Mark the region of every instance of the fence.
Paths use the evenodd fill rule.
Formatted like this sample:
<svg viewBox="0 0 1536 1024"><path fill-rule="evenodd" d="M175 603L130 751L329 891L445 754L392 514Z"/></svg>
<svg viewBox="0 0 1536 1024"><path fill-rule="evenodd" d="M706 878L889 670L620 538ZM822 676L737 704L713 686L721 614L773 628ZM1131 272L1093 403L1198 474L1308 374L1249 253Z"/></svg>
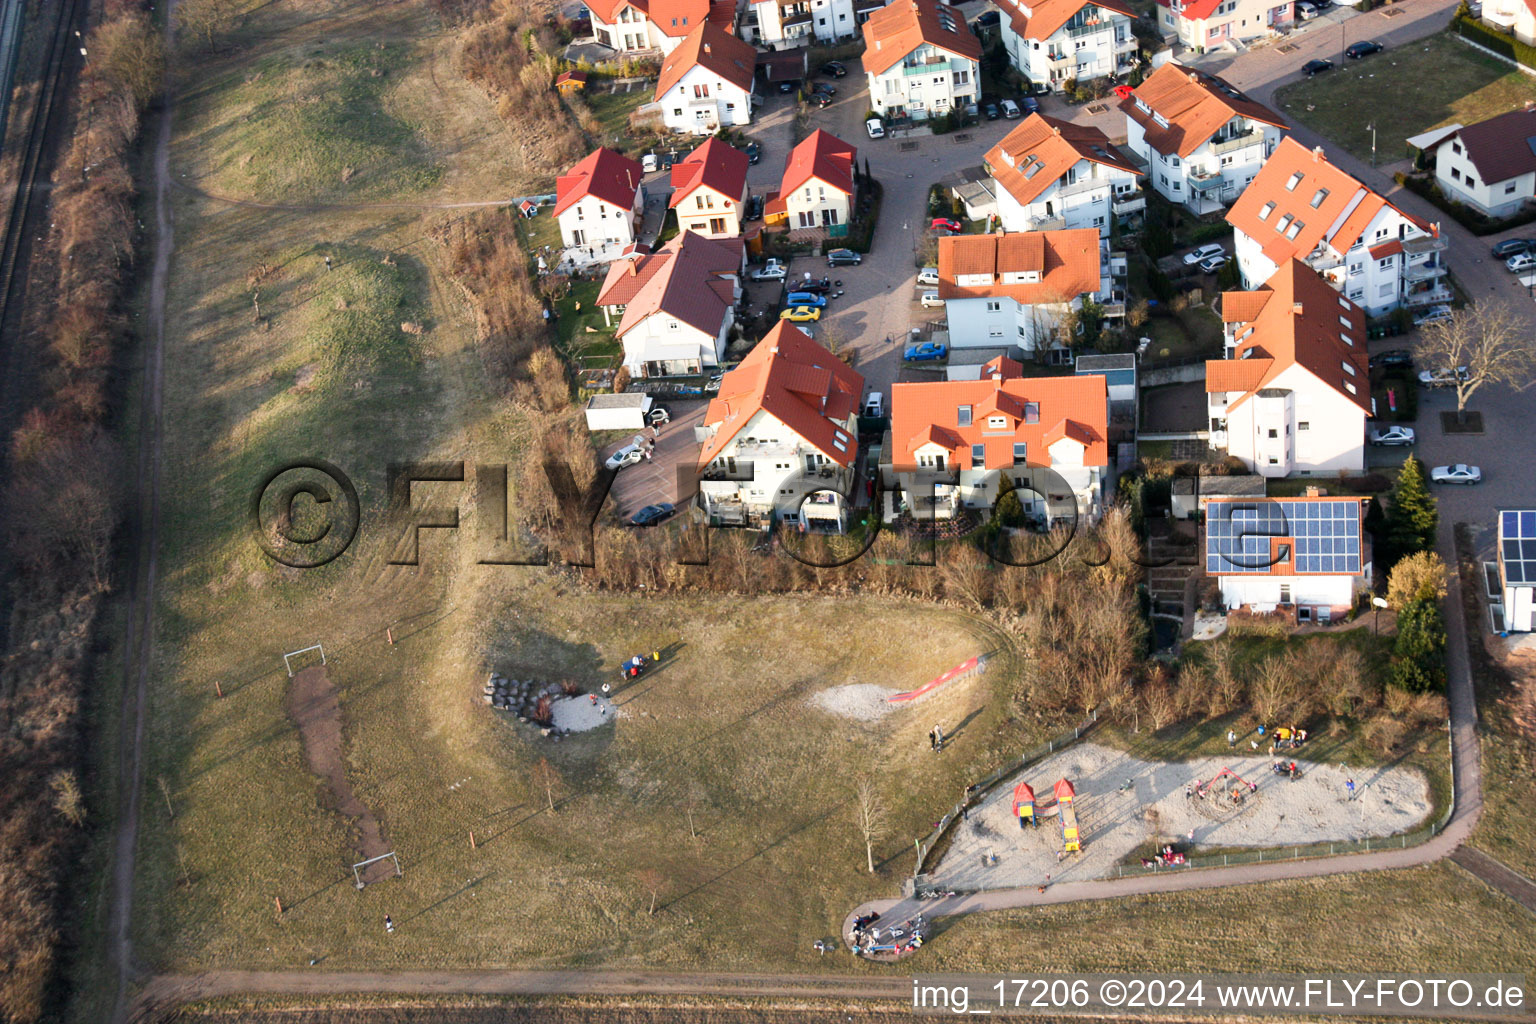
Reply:
<svg viewBox="0 0 1536 1024"><path fill-rule="evenodd" d="M1119 863L1110 877L1116 878L1168 871L1221 868L1257 863L1272 863L1402 849L1423 844L1441 833L1454 814L1454 740L1449 755L1453 787L1445 808L1430 825L1410 833L1352 841L1344 841L1189 857L1183 865L1145 867L1140 864ZM1039 758L1044 747L1026 756L1019 766L994 773L988 786ZM1060 749L1079 738L1086 729L1086 725L1078 728L1073 735L1055 742L1050 749ZM958 804L955 810L941 822L934 836L934 842L963 806ZM946 886L946 891L971 893L987 891L986 886L967 889ZM920 846L917 871L921 870L924 851ZM920 886L914 875L914 891L921 896ZM1450 734L1450 720L1445 724Z"/></svg>
<svg viewBox="0 0 1536 1024"><path fill-rule="evenodd" d="M1089 718L1075 727L1072 731L1025 752L1018 762L1001 767L968 788L966 798L956 804L944 816L926 838L915 840L917 856L913 872L914 883L922 873L926 858L955 821L960 818L965 808L978 800L983 799L989 790L1003 780L1009 778L1029 765L1071 745L1081 738L1097 722L1097 708Z"/></svg>

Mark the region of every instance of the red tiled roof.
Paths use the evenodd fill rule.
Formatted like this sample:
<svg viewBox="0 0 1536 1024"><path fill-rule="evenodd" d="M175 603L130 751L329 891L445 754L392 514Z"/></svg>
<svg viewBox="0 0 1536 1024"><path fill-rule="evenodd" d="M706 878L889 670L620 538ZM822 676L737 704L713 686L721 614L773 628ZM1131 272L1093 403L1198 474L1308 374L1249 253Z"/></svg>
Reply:
<svg viewBox="0 0 1536 1024"><path fill-rule="evenodd" d="M779 192L785 198L813 178L851 196L853 192L853 174L857 153L856 148L821 129L817 129L791 151L786 160L786 165Z"/></svg>
<svg viewBox="0 0 1536 1024"><path fill-rule="evenodd" d="M1436 233L1436 229L1398 208L1325 159L1321 149L1311 150L1287 135L1229 210L1225 220L1258 243L1265 257L1279 267L1292 257L1305 257L1324 242L1341 255L1351 249L1380 211L1389 207L1425 232ZM1298 221L1303 225L1292 238L1288 232ZM1297 184L1288 188L1294 176Z"/></svg>
<svg viewBox="0 0 1536 1024"><path fill-rule="evenodd" d="M945 300L999 296L1008 297L1026 305L1069 301L1082 294L1098 292L1101 282L1100 239L1096 228L1039 232L1026 232L991 235L961 235L938 239L939 297ZM1038 273L1039 281L1006 283L1005 274ZM983 285L959 285L958 278L987 274L991 283Z"/></svg>
<svg viewBox="0 0 1536 1024"><path fill-rule="evenodd" d="M671 169L671 181L673 192L669 206L676 207L698 187L707 187L733 201L740 202L745 192L749 159L747 154L712 136Z"/></svg>
<svg viewBox="0 0 1536 1024"><path fill-rule="evenodd" d="M1081 10L1090 9L1135 19L1134 11L1116 0L1099 0L1093 3L1082 0L1003 0L998 5L1004 15L1010 19L1015 33L1023 39L1044 41L1065 25Z"/></svg>
<svg viewBox="0 0 1536 1024"><path fill-rule="evenodd" d="M1000 375L975 381L952 381L894 384L891 399L893 463L899 471L916 467L916 451L928 444L937 444L948 452L947 464L962 470L972 468L971 448L975 443L985 445L986 466L994 469L1014 466L1014 443L1026 443L1027 466L1050 466L1049 447L1066 436L1084 445L1083 465L1107 466L1107 385L1104 376L1092 375L1033 378ZM959 425L958 409L967 405L973 412L971 426ZM990 427L986 421L997 414L1009 418L1006 430ZM1035 406L1033 422L1024 414L1029 405Z"/></svg>
<svg viewBox="0 0 1536 1024"><path fill-rule="evenodd" d="M659 101L691 68L701 66L728 82L750 93L756 64L756 52L753 47L713 23L701 22L665 59L660 72L654 96Z"/></svg>
<svg viewBox="0 0 1536 1024"><path fill-rule="evenodd" d="M1254 320L1272 295L1268 290L1255 291L1224 291L1221 296L1221 317L1224 323L1241 323Z"/></svg>
<svg viewBox="0 0 1536 1024"><path fill-rule="evenodd" d="M760 341L737 367L723 376L719 392L707 408L703 424L717 428L701 450L699 466L708 466L760 410L773 416L840 466L850 466L857 456L858 440L843 428L856 411L864 385L863 377L788 321L781 321Z"/></svg>
<svg viewBox="0 0 1536 1024"><path fill-rule="evenodd" d="M1255 392L1267 386L1292 365L1300 365L1318 379L1369 413L1370 393L1366 340L1366 318L1361 308L1339 294L1325 280L1299 260L1290 259L1263 286L1268 295L1250 322L1253 329L1238 340L1233 359L1206 362L1206 392L1244 392L1228 406L1233 408ZM1346 383L1354 386L1352 394Z"/></svg>
<svg viewBox="0 0 1536 1024"><path fill-rule="evenodd" d="M984 159L994 179L1021 204L1027 205L1083 160L1138 174L1138 168L1131 158L1111 144L1103 132L1090 126L1083 126L1035 113L1025 119L986 154Z"/></svg>
<svg viewBox="0 0 1536 1024"><path fill-rule="evenodd" d="M1157 69L1119 104L1121 110L1142 127L1148 145L1160 153L1188 157L1234 117L1243 117L1264 124L1287 128L1285 120L1267 107L1244 96L1222 79L1178 64L1168 63ZM1166 127L1155 121L1154 112L1168 122ZM1139 99L1152 113L1141 110Z"/></svg>
<svg viewBox="0 0 1536 1024"><path fill-rule="evenodd" d="M562 72L558 75L555 81L557 85L567 82L573 82L583 84L587 83L588 77L587 72L576 70Z"/></svg>
<svg viewBox="0 0 1536 1024"><path fill-rule="evenodd" d="M1479 123L1463 127L1447 138L1459 137L1467 156L1484 182L1490 184L1507 180L1536 170L1536 149L1532 146L1536 137L1536 109L1523 109L1505 113ZM1527 5L1536 14L1536 0L1527 0Z"/></svg>
<svg viewBox="0 0 1536 1024"><path fill-rule="evenodd" d="M599 148L572 167L567 173L557 178L557 197L554 212L557 216L581 199L590 195L622 210L633 210L636 192L640 189L643 171L639 163L607 148Z"/></svg>
<svg viewBox="0 0 1536 1024"><path fill-rule="evenodd" d="M863 34L866 45L863 61L864 71L873 74L881 74L925 44L975 62L982 54L981 44L972 33L963 14L935 0L894 0L889 4L873 12L863 26Z"/></svg>
<svg viewBox="0 0 1536 1024"><path fill-rule="evenodd" d="M665 313L714 337L734 304L734 284L727 276L740 274L742 250L740 239L714 239L686 230L656 252L612 264L596 301L599 306L622 305L626 307L615 334L620 337L657 311Z"/></svg>
<svg viewBox="0 0 1536 1024"><path fill-rule="evenodd" d="M1403 243L1395 238L1387 243L1369 248L1368 253L1375 259L1383 259L1400 254L1404 251Z"/></svg>
<svg viewBox="0 0 1536 1024"><path fill-rule="evenodd" d="M1176 12L1178 16L1186 20L1203 20L1211 16L1221 4L1223 0L1185 0L1180 11ZM1157 6L1171 9L1170 0L1156 0Z"/></svg>

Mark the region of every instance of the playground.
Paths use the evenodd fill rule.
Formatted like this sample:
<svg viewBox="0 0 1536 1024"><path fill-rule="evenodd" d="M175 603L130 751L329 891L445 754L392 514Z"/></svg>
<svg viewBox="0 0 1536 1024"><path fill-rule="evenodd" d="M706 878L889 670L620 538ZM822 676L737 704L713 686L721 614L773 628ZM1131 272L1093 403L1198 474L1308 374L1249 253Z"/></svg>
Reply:
<svg viewBox="0 0 1536 1024"><path fill-rule="evenodd" d="M1308 762L1293 751L1285 756L1247 753L1181 762L1152 762L1092 742L1082 742L1030 766L992 791L955 826L949 848L931 874L937 888L998 888L1039 886L1058 881L1081 881L1113 874L1115 866L1138 851L1171 847L1176 855L1242 848L1275 847L1386 836L1418 828L1432 812L1429 782L1418 770L1405 768L1352 768ZM1296 764L1296 777L1274 770L1280 761Z"/></svg>

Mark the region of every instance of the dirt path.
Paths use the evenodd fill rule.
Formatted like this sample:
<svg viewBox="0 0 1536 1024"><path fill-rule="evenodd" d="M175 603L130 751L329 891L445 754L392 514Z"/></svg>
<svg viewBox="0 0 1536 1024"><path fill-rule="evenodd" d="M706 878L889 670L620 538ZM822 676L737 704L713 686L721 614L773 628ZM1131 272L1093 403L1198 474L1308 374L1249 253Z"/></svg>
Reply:
<svg viewBox="0 0 1536 1024"><path fill-rule="evenodd" d="M128 1009L128 987L133 969L130 924L143 773L143 747L149 676L153 652L154 590L157 570L163 418L163 359L169 262L174 242L169 195L169 158L173 102L169 68L163 80L164 101L157 119L153 154L155 230L149 293L145 319L146 327L136 479L138 483L137 503L128 521L128 535L136 537L133 578L127 595L126 660L120 726L118 783L119 791L106 952L114 965L115 991L111 1021L123 1021ZM167 48L171 45L175 0L166 0L163 13Z"/></svg>
<svg viewBox="0 0 1536 1024"><path fill-rule="evenodd" d="M324 782L330 791L333 809L354 822L357 841L355 860L359 862L381 856L389 851L381 820L355 793L346 775L342 739L343 723L339 699L324 666L312 666L297 672L289 682L285 709L300 733L309 767ZM380 861L366 868L361 875L364 884L391 878L397 872L392 865Z"/></svg>

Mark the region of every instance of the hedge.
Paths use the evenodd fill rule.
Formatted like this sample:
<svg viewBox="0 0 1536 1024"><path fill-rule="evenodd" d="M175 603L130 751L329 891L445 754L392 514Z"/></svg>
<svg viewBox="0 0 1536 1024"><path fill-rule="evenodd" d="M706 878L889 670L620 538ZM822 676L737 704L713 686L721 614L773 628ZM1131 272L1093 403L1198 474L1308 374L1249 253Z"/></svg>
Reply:
<svg viewBox="0 0 1536 1024"><path fill-rule="evenodd" d="M1490 218L1479 211L1445 195L1433 178L1419 175L1406 175L1399 172L1393 176L1398 183L1429 201L1470 231L1479 236L1495 234L1508 229L1536 222L1536 206L1529 207L1520 213L1507 218L1497 219Z"/></svg>
<svg viewBox="0 0 1536 1024"><path fill-rule="evenodd" d="M1461 16L1453 19L1453 24L1460 35L1499 54L1530 68L1536 68L1536 48L1513 37L1496 31L1469 16Z"/></svg>

